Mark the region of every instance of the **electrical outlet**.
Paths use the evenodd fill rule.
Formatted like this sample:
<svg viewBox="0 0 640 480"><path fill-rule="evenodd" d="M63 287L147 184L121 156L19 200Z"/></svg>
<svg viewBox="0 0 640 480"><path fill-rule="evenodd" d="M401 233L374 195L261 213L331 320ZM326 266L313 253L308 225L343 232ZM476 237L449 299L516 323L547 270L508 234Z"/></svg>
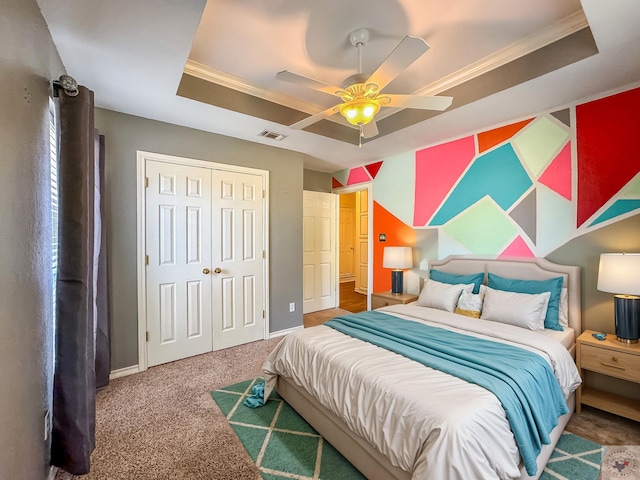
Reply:
<svg viewBox="0 0 640 480"><path fill-rule="evenodd" d="M50 410L46 409L44 416L44 441L47 441L51 430L51 414Z"/></svg>
<svg viewBox="0 0 640 480"><path fill-rule="evenodd" d="M295 304L296 303L292 302L289 305L289 312L294 312L295 310Z"/></svg>

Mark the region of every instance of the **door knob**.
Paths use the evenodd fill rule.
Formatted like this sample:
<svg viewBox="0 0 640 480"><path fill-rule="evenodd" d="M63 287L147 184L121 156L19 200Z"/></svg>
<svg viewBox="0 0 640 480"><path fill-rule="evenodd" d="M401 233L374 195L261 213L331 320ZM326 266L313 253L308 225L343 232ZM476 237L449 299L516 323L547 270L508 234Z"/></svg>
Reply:
<svg viewBox="0 0 640 480"><path fill-rule="evenodd" d="M209 274L210 272L211 271L207 268L204 268L203 270L203 274Z"/></svg>
<svg viewBox="0 0 640 480"><path fill-rule="evenodd" d="M214 273L218 274L222 272L221 268L217 267L219 268L214 269Z"/></svg>

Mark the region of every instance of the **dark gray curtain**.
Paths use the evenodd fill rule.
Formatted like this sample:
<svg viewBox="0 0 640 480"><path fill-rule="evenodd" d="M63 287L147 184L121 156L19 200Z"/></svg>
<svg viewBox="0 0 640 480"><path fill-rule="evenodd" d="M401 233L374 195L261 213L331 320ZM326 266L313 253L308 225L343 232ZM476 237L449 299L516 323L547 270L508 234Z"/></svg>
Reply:
<svg viewBox="0 0 640 480"><path fill-rule="evenodd" d="M109 324L106 297L106 272L100 272L101 258L100 253L106 246L101 240L104 234L100 225L99 181L100 165L104 163L103 149L104 141L96 140L94 129L94 111L93 92L80 86L78 96L69 96L63 91L59 91L58 189L59 193L58 266L56 315L57 324L56 349L53 396L53 421L51 463L72 474L79 475L88 473L90 469L90 457L95 445L95 406L96 386L106 381L96 376L96 364L108 383L109 350L108 339ZM106 266L106 256L102 260Z"/></svg>

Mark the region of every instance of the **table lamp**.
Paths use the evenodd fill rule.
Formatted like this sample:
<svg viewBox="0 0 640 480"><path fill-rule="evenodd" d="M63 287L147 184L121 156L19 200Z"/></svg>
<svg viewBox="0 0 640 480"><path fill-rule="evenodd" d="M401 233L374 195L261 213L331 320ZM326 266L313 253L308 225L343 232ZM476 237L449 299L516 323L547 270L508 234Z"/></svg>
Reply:
<svg viewBox="0 0 640 480"><path fill-rule="evenodd" d="M403 293L403 269L412 268L412 251L411 247L384 247L383 260L383 268L392 268L392 288L391 292L398 295Z"/></svg>
<svg viewBox="0 0 640 480"><path fill-rule="evenodd" d="M614 297L615 331L618 341L625 343L638 343L640 336L640 253L602 253L600 258L597 290L616 294Z"/></svg>

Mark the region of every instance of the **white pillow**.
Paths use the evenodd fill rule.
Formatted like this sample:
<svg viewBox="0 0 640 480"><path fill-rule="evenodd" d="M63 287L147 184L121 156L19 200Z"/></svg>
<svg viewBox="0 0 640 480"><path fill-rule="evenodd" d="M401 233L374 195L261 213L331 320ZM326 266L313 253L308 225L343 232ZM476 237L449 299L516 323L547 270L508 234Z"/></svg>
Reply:
<svg viewBox="0 0 640 480"><path fill-rule="evenodd" d="M568 293L567 288L562 288L561 293L559 305L559 325L563 327L569 327L568 320Z"/></svg>
<svg viewBox="0 0 640 480"><path fill-rule="evenodd" d="M480 318L513 325L536 331L544 329L544 323L550 296L550 292L546 292L538 294L527 294L498 290L487 287L485 291L485 295L482 312Z"/></svg>
<svg viewBox="0 0 640 480"><path fill-rule="evenodd" d="M428 279L423 288L415 305L434 308L451 312L453 312L457 304L459 298L462 291L472 292L475 284L447 284Z"/></svg>

